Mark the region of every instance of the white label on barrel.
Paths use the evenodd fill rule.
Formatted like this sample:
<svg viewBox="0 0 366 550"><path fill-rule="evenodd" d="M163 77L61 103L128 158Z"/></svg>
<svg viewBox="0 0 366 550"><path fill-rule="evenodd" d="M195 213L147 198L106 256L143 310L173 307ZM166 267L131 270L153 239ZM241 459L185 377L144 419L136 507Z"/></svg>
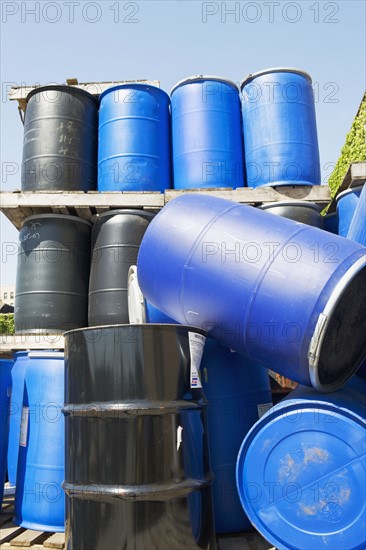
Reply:
<svg viewBox="0 0 366 550"><path fill-rule="evenodd" d="M258 413L258 417L260 418L273 407L273 403L266 403L262 404L258 404L257 407Z"/></svg>
<svg viewBox="0 0 366 550"><path fill-rule="evenodd" d="M23 407L22 412L21 420L19 445L23 447L26 447L27 443L28 423L29 419L29 407Z"/></svg>
<svg viewBox="0 0 366 550"><path fill-rule="evenodd" d="M202 335L194 332L189 332L189 341L191 361L190 382L191 388L202 388L200 377L200 366L206 338Z"/></svg>

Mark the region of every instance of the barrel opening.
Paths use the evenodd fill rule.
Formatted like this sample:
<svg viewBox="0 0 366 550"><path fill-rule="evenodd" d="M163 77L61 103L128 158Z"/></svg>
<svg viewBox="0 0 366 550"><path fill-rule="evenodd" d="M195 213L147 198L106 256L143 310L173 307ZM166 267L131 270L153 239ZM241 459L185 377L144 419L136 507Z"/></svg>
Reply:
<svg viewBox="0 0 366 550"><path fill-rule="evenodd" d="M365 297L366 283L366 268L364 266L350 282L339 299L328 323L321 348L318 366L318 378L322 388L332 390L338 387L354 374L366 355L366 301Z"/></svg>

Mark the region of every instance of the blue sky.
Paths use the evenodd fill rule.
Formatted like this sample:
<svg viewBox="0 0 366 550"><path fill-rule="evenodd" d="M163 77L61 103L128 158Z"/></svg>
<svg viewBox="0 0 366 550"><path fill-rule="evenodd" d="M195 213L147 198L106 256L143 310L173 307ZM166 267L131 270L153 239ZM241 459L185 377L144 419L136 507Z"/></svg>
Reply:
<svg viewBox="0 0 366 550"><path fill-rule="evenodd" d="M15 103L7 101L5 93L9 84L65 82L66 78L77 77L79 82L133 79L160 79L161 87L167 91L179 80L194 74L220 75L238 82L249 73L273 66L290 66L300 68L310 73L314 86L323 183L327 181L358 108L365 88L365 3L361 1L282 1L202 2L197 0L161 1L150 0L129 2L110 0L100 2L59 0L54 2L46 0L37 2L1 1L1 82L2 86L1 133L2 190L19 189L23 131ZM15 282L16 256L5 257L2 253L1 282L5 284ZM1 215L1 242L17 242L17 232L5 217ZM6 174L7 163L14 163L20 170L11 177Z"/></svg>

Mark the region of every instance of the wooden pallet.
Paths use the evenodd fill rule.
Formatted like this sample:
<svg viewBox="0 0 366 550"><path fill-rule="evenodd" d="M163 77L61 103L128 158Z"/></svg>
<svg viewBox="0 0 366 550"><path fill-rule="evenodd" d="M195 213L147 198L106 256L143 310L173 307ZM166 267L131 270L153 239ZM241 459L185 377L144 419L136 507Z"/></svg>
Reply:
<svg viewBox="0 0 366 550"><path fill-rule="evenodd" d="M30 350L58 349L63 350L64 348L64 337L59 334L51 334L43 333L45 334L23 335L6 335L4 334L0 335L0 357L11 357L13 351Z"/></svg>
<svg viewBox="0 0 366 550"><path fill-rule="evenodd" d="M359 162L350 164L349 168L336 194L332 200L329 207L328 212L329 213L336 211L336 198L339 194L347 189L363 185L366 181L366 162Z"/></svg>
<svg viewBox="0 0 366 550"><path fill-rule="evenodd" d="M31 548L32 550L49 548L47 549L57 549L61 550L65 548L65 533L60 533L44 532L21 528L12 522L12 518L14 514L13 504L10 499L5 499L5 504L3 504L2 511L0 515L0 550L8 548Z"/></svg>
<svg viewBox="0 0 366 550"><path fill-rule="evenodd" d="M21 226L23 221L27 216L45 213L65 214L77 216L90 221L94 215L111 209L124 208L141 208L154 211L161 209L167 202L185 193L205 194L245 204L258 205L270 202L294 200L304 200L314 202L324 207L330 202L330 189L326 186L279 186L277 187L239 188L234 190L229 188L209 189L167 190L163 193L153 192L99 192L95 191L87 192L5 192L0 192L0 209L18 230Z"/></svg>

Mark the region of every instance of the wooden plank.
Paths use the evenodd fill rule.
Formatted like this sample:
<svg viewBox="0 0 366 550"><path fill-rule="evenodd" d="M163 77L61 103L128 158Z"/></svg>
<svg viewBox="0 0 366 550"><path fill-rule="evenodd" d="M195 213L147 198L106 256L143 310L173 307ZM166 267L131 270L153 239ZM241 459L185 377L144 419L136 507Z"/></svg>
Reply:
<svg viewBox="0 0 366 550"><path fill-rule="evenodd" d="M185 193L192 193L205 194L230 200L241 203L252 203L254 204L268 202L274 202L286 200L305 200L321 204L325 204L329 203L330 197L330 189L326 186L280 186L276 187L240 188L234 190L213 190L209 189L189 190L165 190L165 203Z"/></svg>
<svg viewBox="0 0 366 550"><path fill-rule="evenodd" d="M76 213L79 217L84 219L88 221L91 221L93 215L89 207L81 207L75 206L75 209Z"/></svg>
<svg viewBox="0 0 366 550"><path fill-rule="evenodd" d="M59 549L62 550L65 546L65 534L63 533L55 533L43 543L43 546L47 548Z"/></svg>
<svg viewBox="0 0 366 550"><path fill-rule="evenodd" d="M15 538L10 541L10 545L13 547L28 547L32 546L37 543L43 543L48 537L50 533L46 533L38 531L28 529L22 533Z"/></svg>
<svg viewBox="0 0 366 550"><path fill-rule="evenodd" d="M24 531L24 529L16 525L10 521L9 522L5 524L1 527L0 534L0 543L1 545L14 537Z"/></svg>

